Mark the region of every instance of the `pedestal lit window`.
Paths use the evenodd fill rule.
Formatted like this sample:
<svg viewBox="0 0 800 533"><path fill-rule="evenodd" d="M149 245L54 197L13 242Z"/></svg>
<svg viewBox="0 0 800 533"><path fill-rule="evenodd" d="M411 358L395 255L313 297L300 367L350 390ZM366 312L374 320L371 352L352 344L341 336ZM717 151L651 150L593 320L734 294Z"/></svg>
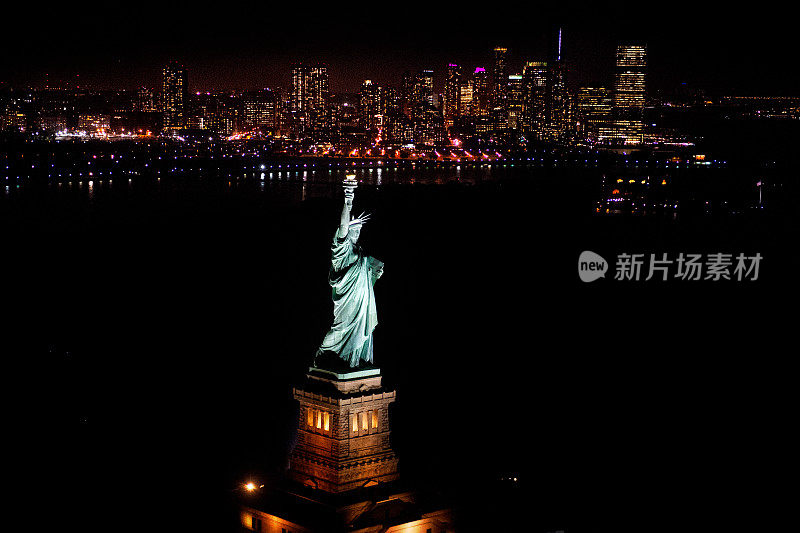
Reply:
<svg viewBox="0 0 800 533"><path fill-rule="evenodd" d="M331 418L331 413L309 408L307 411L307 424L311 429L315 428L324 432L330 432Z"/></svg>
<svg viewBox="0 0 800 533"><path fill-rule="evenodd" d="M351 435L366 435L371 433L375 433L379 426L379 410L371 410L358 413L350 413L350 427Z"/></svg>

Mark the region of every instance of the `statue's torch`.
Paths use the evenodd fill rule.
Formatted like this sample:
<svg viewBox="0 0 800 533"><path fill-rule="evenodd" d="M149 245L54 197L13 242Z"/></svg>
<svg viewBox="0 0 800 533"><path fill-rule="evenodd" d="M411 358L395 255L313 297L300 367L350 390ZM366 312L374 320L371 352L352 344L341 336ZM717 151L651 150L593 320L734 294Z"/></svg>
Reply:
<svg viewBox="0 0 800 533"><path fill-rule="evenodd" d="M350 190L354 190L358 185L355 174L348 174L343 181L343 186L346 191Z"/></svg>

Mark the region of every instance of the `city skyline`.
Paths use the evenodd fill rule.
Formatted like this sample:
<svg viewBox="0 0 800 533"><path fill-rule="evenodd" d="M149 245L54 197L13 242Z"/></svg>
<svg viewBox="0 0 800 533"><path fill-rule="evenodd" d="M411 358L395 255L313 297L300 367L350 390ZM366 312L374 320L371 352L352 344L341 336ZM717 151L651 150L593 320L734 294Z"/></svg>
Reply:
<svg viewBox="0 0 800 533"><path fill-rule="evenodd" d="M85 89L67 89L50 86L22 94L6 90L1 130L106 136L112 134L150 136L153 132L185 138L191 131L223 136L229 139L266 135L311 144L311 153L354 155L375 147L393 150L414 147L479 147L482 142L523 147L531 140L569 144L601 141L632 146L660 139L645 133L642 120L646 99L647 48L645 44L619 44L616 51L615 82L613 92L603 87L583 88L577 94L567 86L568 71L563 52L563 29L551 33L551 47L545 61L527 61L521 73L514 71L508 47L494 46L491 68L478 67L472 72L455 63L448 64L443 87L434 83L438 78L433 68L404 72L398 85L382 85L365 78L357 95L331 95L329 69L323 64L296 63L292 67L289 89L234 93L193 91L186 66L173 60L163 66L161 91L139 86L135 94L115 89L103 95L95 90L95 103L85 100L92 93ZM449 156L457 159L474 157L467 152ZM695 94L687 103L700 101Z"/></svg>

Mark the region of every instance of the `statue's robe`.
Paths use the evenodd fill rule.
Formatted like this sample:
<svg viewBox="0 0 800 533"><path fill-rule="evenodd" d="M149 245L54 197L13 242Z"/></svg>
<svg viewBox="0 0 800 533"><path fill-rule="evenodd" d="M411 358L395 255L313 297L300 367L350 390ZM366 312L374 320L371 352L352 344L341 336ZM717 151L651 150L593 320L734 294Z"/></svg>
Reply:
<svg viewBox="0 0 800 533"><path fill-rule="evenodd" d="M372 333L378 322L373 287L376 277L375 270L381 263L371 257L364 255L360 246L352 243L349 237L339 238L337 232L332 241L332 263L329 276L334 306L334 321L331 329L326 335L317 353L329 351L335 353L351 367L356 367L362 362L373 363L373 348Z"/></svg>

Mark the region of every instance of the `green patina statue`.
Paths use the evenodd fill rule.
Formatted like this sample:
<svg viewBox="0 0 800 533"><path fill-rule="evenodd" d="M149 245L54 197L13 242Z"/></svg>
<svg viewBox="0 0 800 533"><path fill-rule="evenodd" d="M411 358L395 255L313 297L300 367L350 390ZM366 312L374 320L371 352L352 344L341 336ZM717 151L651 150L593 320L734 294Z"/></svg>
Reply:
<svg viewBox="0 0 800 533"><path fill-rule="evenodd" d="M351 212L357 183L349 175L344 184L344 204L341 215L340 223L332 242L332 258L329 276L334 306L334 318L333 325L326 335L315 356L315 366L331 365L322 361L333 359L339 366L344 362L351 368L361 367L371 365L373 361L373 331L378 322L373 286L376 281L383 274L383 263L372 257L366 255L358 242L360 231L370 216L362 213L359 217L351 218ZM338 355L338 360L330 355Z"/></svg>

